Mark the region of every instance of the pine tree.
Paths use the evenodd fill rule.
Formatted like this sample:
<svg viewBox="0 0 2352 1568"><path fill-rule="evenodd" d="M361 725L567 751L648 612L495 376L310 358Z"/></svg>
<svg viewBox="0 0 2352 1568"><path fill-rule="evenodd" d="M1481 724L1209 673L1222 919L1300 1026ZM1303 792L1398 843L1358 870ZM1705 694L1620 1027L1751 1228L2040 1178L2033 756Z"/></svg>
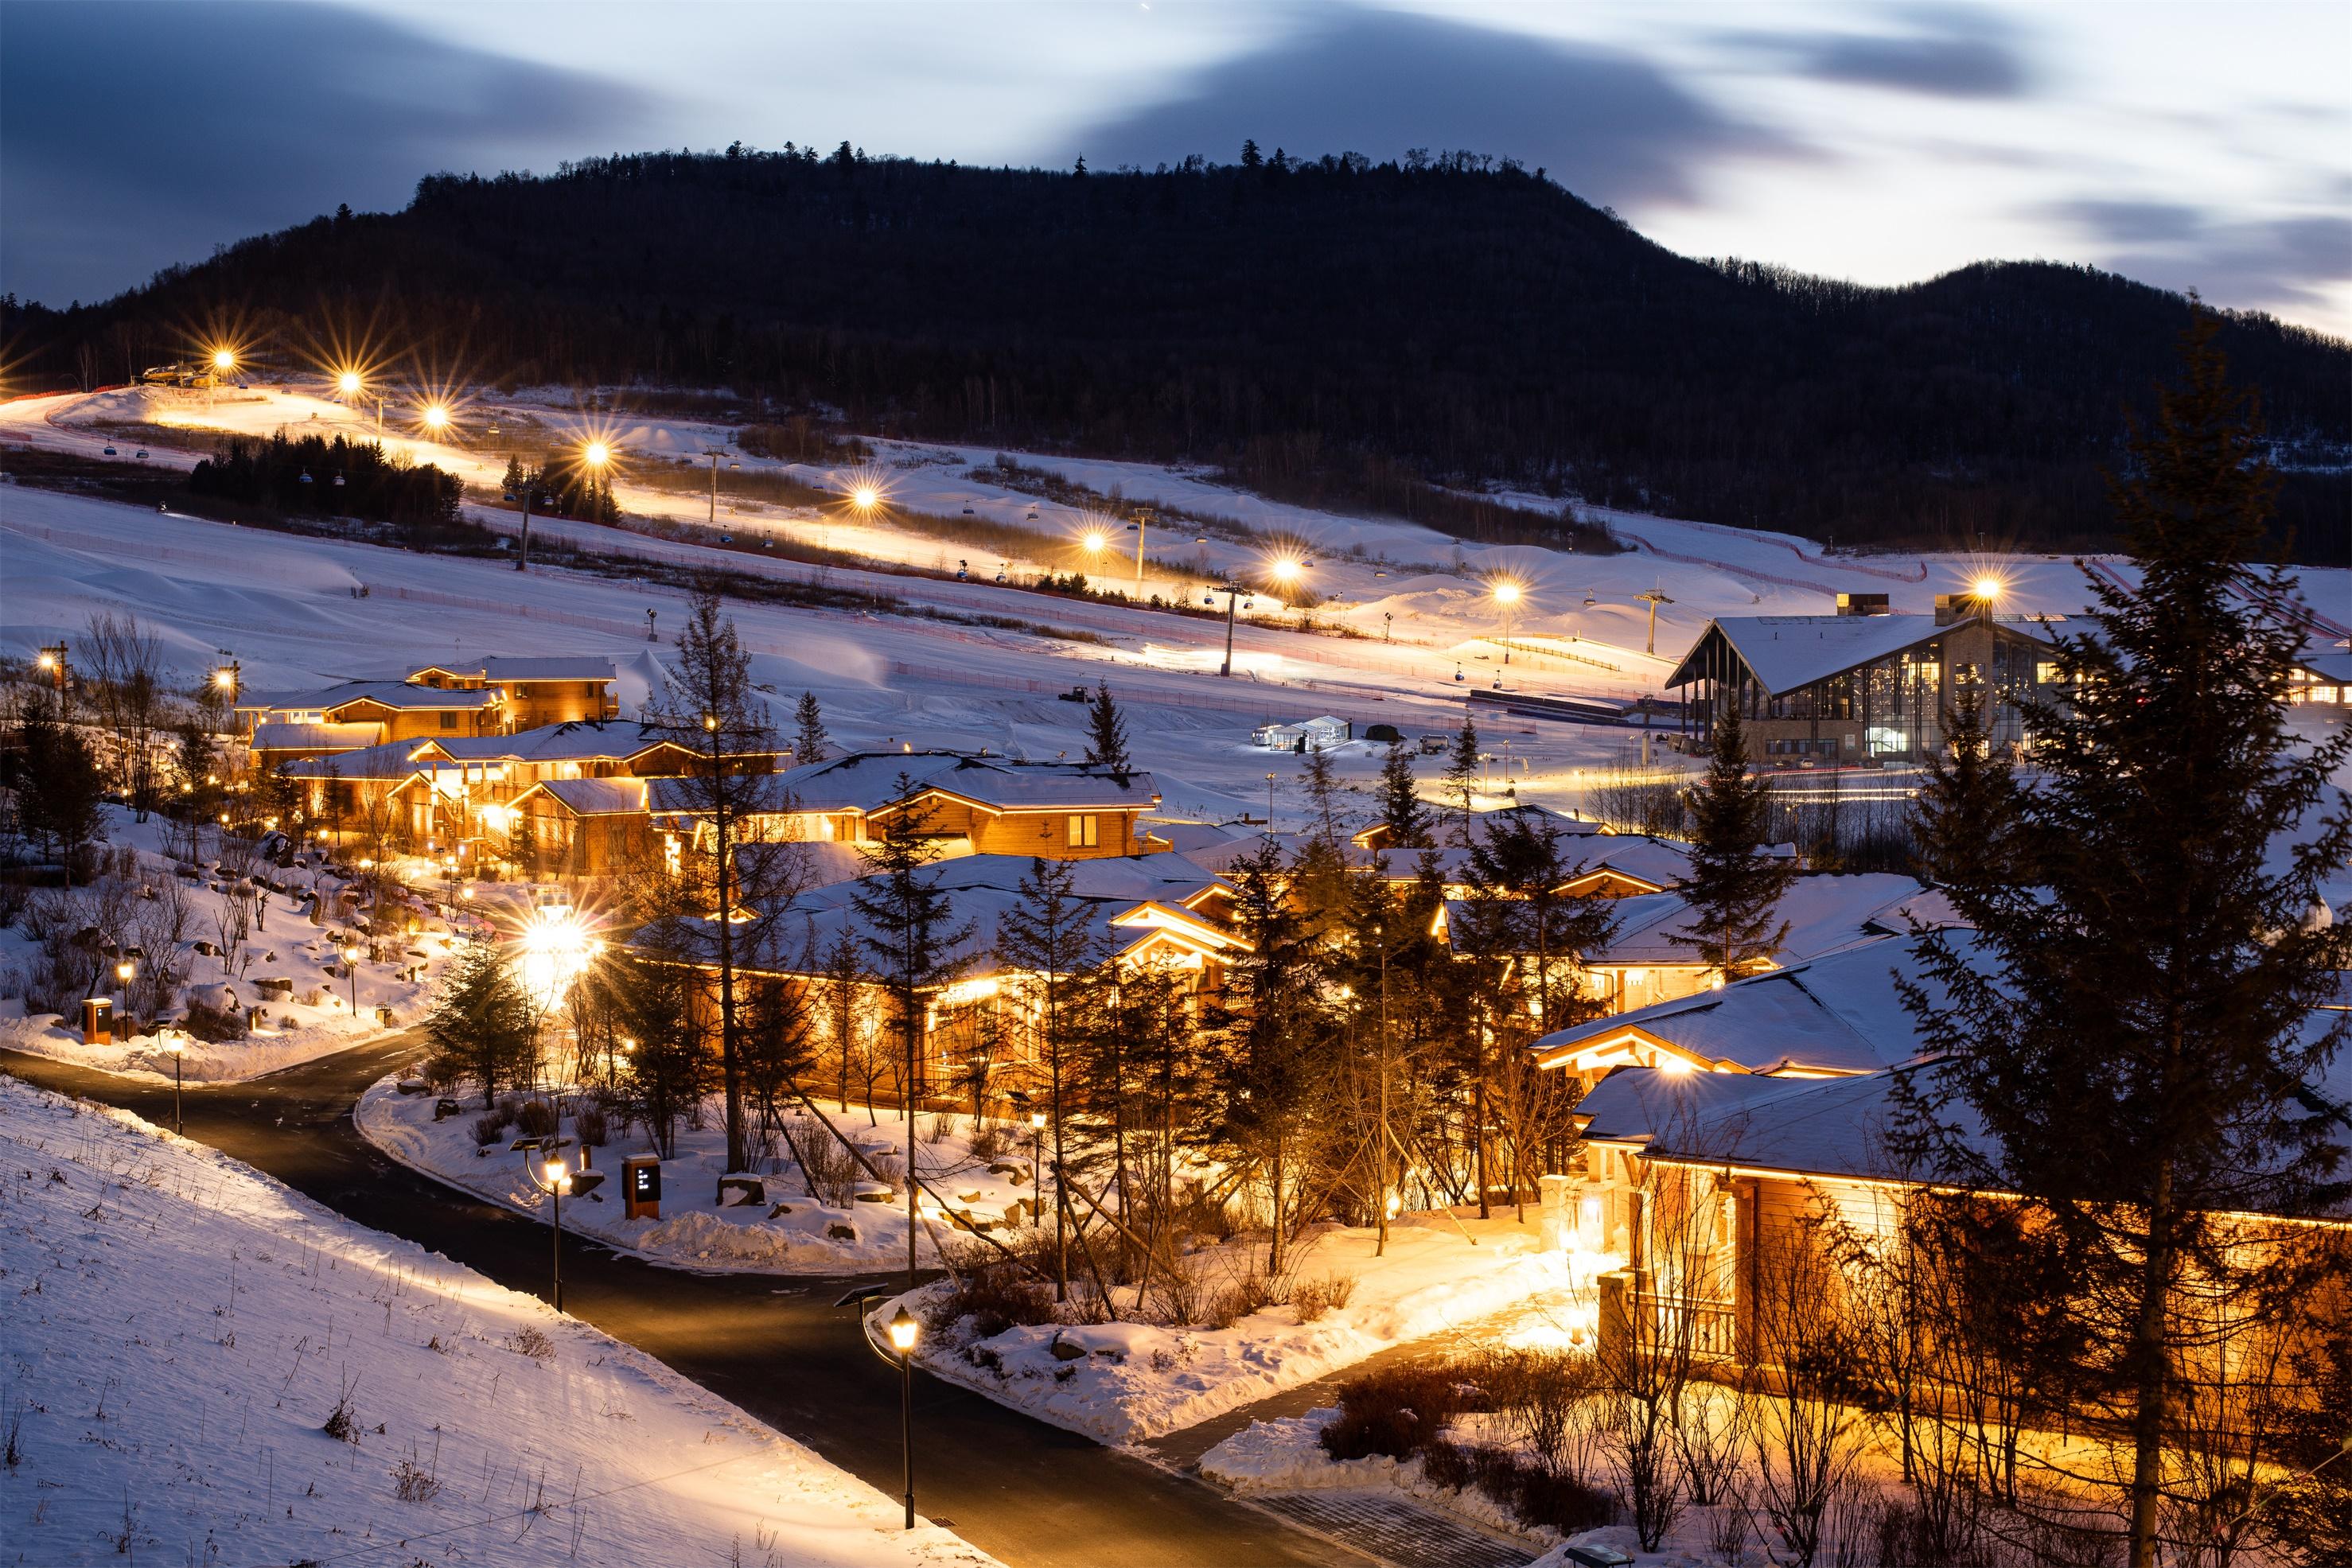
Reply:
<svg viewBox="0 0 2352 1568"><path fill-rule="evenodd" d="M486 1109L494 1105L499 1083L518 1082L530 1059L533 1010L506 956L492 941L478 936L470 938L457 952L424 1023L424 1032L438 1051L450 1076L469 1076L481 1085Z"/></svg>
<svg viewBox="0 0 2352 1568"><path fill-rule="evenodd" d="M1017 977L1013 987L1029 1020L1034 1056L1045 1074L1048 1135L1055 1176L1055 1299L1067 1300L1069 1207L1066 1184L1071 1168L1066 1136L1076 1088L1075 1071L1087 1030L1085 996L1088 975L1101 958L1094 907L1076 897L1071 862L1036 858L1019 884L1020 902L1000 922L997 944L998 961Z"/></svg>
<svg viewBox="0 0 2352 1568"><path fill-rule="evenodd" d="M615 1019L635 1045L625 1054L622 1083L662 1158L676 1155L675 1127L713 1088L712 1061L693 1024L695 972L690 964L693 944L675 925L660 925L639 932L631 945L645 959L628 958L613 967L610 979Z"/></svg>
<svg viewBox="0 0 2352 1568"><path fill-rule="evenodd" d="M1254 139L1245 139L1240 153L1240 163L1244 169L1255 170L1263 166L1264 157Z"/></svg>
<svg viewBox="0 0 2352 1568"><path fill-rule="evenodd" d="M520 499L529 479L520 455L511 455L502 479L502 494L510 498Z"/></svg>
<svg viewBox="0 0 2352 1568"><path fill-rule="evenodd" d="M2090 630L2055 637L2068 702L2022 704L2038 777L2000 811L2034 868L2031 888L2001 879L2001 865L1960 856L1946 888L1974 938L1927 933L1920 946L1933 986L1906 985L1903 995L1938 1064L1913 1078L1905 1145L1959 1184L2015 1195L2027 1221L2062 1242L2070 1301L2093 1341L2080 1370L2106 1390L2115 1424L2130 1433L2129 1562L2154 1568L2169 1473L2166 1448L2198 1377L2200 1303L2227 1301L2248 1316L2307 1310L2306 1254L2283 1227L2249 1247L2242 1215L2314 1215L2345 1200L2342 1128L2312 1092L2346 1036L2345 1015L2322 1011L2352 959L2347 925L2307 919L2324 877L2352 855L2352 809L2329 779L2352 756L2352 736L2308 745L2290 730L2287 695L2305 633L2284 610L2296 590L2283 571L2256 565L2273 487L2251 398L2230 386L2210 316L2200 309L2183 337L2181 382L2160 391L2154 427L2134 434L2132 474L2111 484L2113 507L2142 572L2136 591L2095 579Z"/></svg>
<svg viewBox="0 0 2352 1568"><path fill-rule="evenodd" d="M1479 740L1472 719L1466 713L1453 747L1444 776L1444 790L1442 808L1454 847L1466 850L1471 846L1471 828L1479 764Z"/></svg>
<svg viewBox="0 0 2352 1568"><path fill-rule="evenodd" d="M740 972L747 956L763 952L793 907L807 881L807 869L797 844L774 841L758 830L758 820L785 812L791 804L773 775L743 767L742 758L773 753L777 743L764 700L751 684L747 655L716 591L704 586L695 592L677 640L678 664L657 717L698 756L695 768L680 780L681 810L709 830L709 852L686 857L680 870L693 886L687 904L705 917L688 928L698 939L700 967L717 981L716 1020L724 1091L728 1170L746 1170L750 1155L740 1040L745 1018Z"/></svg>
<svg viewBox="0 0 2352 1568"><path fill-rule="evenodd" d="M1116 706L1107 681L1098 684L1097 690L1088 706L1089 739L1085 759L1087 766L1100 768L1122 776L1133 770L1129 754L1126 720Z"/></svg>
<svg viewBox="0 0 2352 1568"><path fill-rule="evenodd" d="M1742 722L1735 701L1716 714L1708 769L1692 801L1694 833L1689 873L1682 890L1691 912L1689 925L1668 940L1695 948L1704 963L1727 977L1746 973L1774 954L1788 930L1787 921L1774 922L1778 902L1797 873L1796 864L1764 853L1771 791L1763 779L1750 774Z"/></svg>
<svg viewBox="0 0 2352 1568"><path fill-rule="evenodd" d="M866 929L861 940L872 961L872 974L890 1000L902 1051L900 1101L906 1128L909 1289L913 1288L918 1232L916 1107L921 1089L921 1061L928 992L952 980L967 965L960 951L974 931L970 922L952 925L952 900L921 872L939 853L929 833L930 810L909 805L919 791L912 779L902 773L898 779L898 806L883 816L879 841L860 852L868 868L851 901Z"/></svg>
<svg viewBox="0 0 2352 1568"><path fill-rule="evenodd" d="M1403 740L1391 743L1384 758L1381 779L1381 819L1388 832L1388 848L1394 850L1414 850L1427 847L1431 843L1429 810L1418 795L1412 747Z"/></svg>
<svg viewBox="0 0 2352 1568"><path fill-rule="evenodd" d="M60 722L51 703L38 696L30 700L20 716L18 745L8 777L16 792L19 828L29 840L53 847L70 885L90 846L104 840L103 775L94 752L77 727Z"/></svg>
<svg viewBox="0 0 2352 1568"><path fill-rule="evenodd" d="M1927 883L1979 887L2028 885L2033 880L2030 870L2019 862L2020 850L2011 823L2016 806L2017 783L2010 762L1994 753L1986 732L1982 685L1971 680L1961 685L1956 706L1944 717L1944 750L1927 760L1927 781L1915 801L1912 827L1918 876Z"/></svg>
<svg viewBox="0 0 2352 1568"><path fill-rule="evenodd" d="M795 707L796 735L793 748L793 762L797 767L824 761L830 754L830 742L818 700L811 691L803 691Z"/></svg>
<svg viewBox="0 0 2352 1568"><path fill-rule="evenodd" d="M1305 1197L1318 1152L1317 1135L1331 1127L1318 1113L1330 1085L1335 1057L1331 1015L1320 1004L1326 956L1307 916L1287 895L1290 876L1271 840L1233 867L1234 929L1249 946L1234 956L1213 1017L1221 1037L1215 1067L1222 1117L1219 1135L1236 1164L1251 1169L1266 1186L1271 1221L1267 1273L1279 1278L1286 1270L1289 1243L1309 1215Z"/></svg>

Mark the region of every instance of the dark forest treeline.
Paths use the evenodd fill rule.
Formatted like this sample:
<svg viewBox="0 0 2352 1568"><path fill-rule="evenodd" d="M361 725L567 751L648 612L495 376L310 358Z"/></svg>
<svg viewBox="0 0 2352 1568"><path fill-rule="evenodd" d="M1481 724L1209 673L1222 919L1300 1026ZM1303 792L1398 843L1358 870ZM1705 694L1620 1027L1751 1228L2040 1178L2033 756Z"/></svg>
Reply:
<svg viewBox="0 0 2352 1568"><path fill-rule="evenodd" d="M262 504L289 517L356 518L393 524L416 544L436 543L470 532L460 513L463 486L457 476L431 465L416 465L388 457L380 444L309 435L290 439L282 433L268 440L232 438L222 441L213 455L197 463L187 483L193 494Z"/></svg>
<svg viewBox="0 0 2352 1568"><path fill-rule="evenodd" d="M869 159L842 153L642 154L587 161L549 176L432 176L400 214L337 215L240 245L106 304L66 313L12 308L4 325L25 374L49 384L114 380L133 364L174 357L207 330L232 329L294 361L331 340L366 338L436 371L501 382L727 386L773 418L817 407L891 434L1213 463L1269 495L1440 520L1439 486L1492 483L1851 543L2100 542L2107 534L2104 468L2119 462L2127 417L2164 371L2185 299L2088 267L1986 263L1914 287L1883 289L1675 256L1552 183L1513 165L1459 154L1402 166L1341 158L1089 175ZM2334 459L2352 438L2352 348L2261 315L2232 315L2222 337L2239 379L2258 388L2289 466L2279 512L2304 559L2344 559L2352 477L2294 462Z"/></svg>

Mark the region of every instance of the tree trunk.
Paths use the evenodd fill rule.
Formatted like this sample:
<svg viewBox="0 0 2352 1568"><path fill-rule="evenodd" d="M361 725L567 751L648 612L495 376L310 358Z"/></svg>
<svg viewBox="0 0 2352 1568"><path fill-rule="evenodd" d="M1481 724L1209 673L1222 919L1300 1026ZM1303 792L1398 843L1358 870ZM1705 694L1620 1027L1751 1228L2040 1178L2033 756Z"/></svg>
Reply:
<svg viewBox="0 0 2352 1568"><path fill-rule="evenodd" d="M2173 1163L2167 1158L2159 1163L2149 1208L2147 1242L2140 1270L2140 1299L2131 1343L2134 1366L2135 1408L2133 1419L2134 1467L2130 1489L2129 1568L2157 1568L2158 1515L2161 1495L2164 1437L2169 1389L2166 1317L2173 1264Z"/></svg>

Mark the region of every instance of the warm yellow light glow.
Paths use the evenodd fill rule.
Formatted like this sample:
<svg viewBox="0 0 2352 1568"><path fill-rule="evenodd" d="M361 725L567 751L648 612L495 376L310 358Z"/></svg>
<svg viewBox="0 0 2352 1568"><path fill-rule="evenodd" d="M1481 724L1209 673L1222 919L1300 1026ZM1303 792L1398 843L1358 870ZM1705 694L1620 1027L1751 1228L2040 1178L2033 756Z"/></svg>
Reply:
<svg viewBox="0 0 2352 1568"><path fill-rule="evenodd" d="M705 715L703 720L703 726L707 732L716 732L718 726L718 720L716 715Z"/></svg>
<svg viewBox="0 0 2352 1568"><path fill-rule="evenodd" d="M174 1055L184 1054L185 1048L184 1038L175 1032L167 1034L165 1042L168 1050Z"/></svg>
<svg viewBox="0 0 2352 1568"><path fill-rule="evenodd" d="M2000 578L1990 575L1978 577L1972 586L1976 599L1986 601L1994 601L2001 597L2005 586Z"/></svg>
<svg viewBox="0 0 2352 1568"><path fill-rule="evenodd" d="M1492 590L1493 596L1498 603L1507 606L1515 604L1521 596L1521 589L1516 582L1507 580L1496 581Z"/></svg>
<svg viewBox="0 0 2352 1568"><path fill-rule="evenodd" d="M877 488L869 485L859 485L852 491L851 501L860 510L872 510L879 502L880 497Z"/></svg>
<svg viewBox="0 0 2352 1568"><path fill-rule="evenodd" d="M215 671L214 684L217 689L230 690L235 687L235 675L232 671L226 669Z"/></svg>
<svg viewBox="0 0 2352 1568"><path fill-rule="evenodd" d="M224 347L215 350L212 356L212 363L216 370L225 371L234 368L236 361L236 353L230 349Z"/></svg>
<svg viewBox="0 0 2352 1568"><path fill-rule="evenodd" d="M567 1173L565 1162L560 1158L548 1160L546 1166L550 1185L560 1186L565 1181Z"/></svg>
<svg viewBox="0 0 2352 1568"><path fill-rule="evenodd" d="M917 1320L901 1305L888 1325L888 1334L894 1347L902 1356L910 1353L917 1340L919 1330Z"/></svg>
<svg viewBox="0 0 2352 1568"><path fill-rule="evenodd" d="M1276 559L1271 566L1271 573L1276 580L1285 584L1295 582L1302 573L1303 568L1300 560L1291 557L1283 557Z"/></svg>
<svg viewBox="0 0 2352 1568"><path fill-rule="evenodd" d="M1033 1112L1029 1119L1033 1129L1043 1131L1046 1122L1046 1115L1041 1112Z"/></svg>
<svg viewBox="0 0 2352 1568"><path fill-rule="evenodd" d="M133 978L136 971L134 962L128 960L116 964L115 972L119 981L126 984Z"/></svg>
<svg viewBox="0 0 2352 1568"><path fill-rule="evenodd" d="M54 670L58 660L52 653L43 651L37 656L37 666L43 671Z"/></svg>
<svg viewBox="0 0 2352 1568"><path fill-rule="evenodd" d="M362 950L356 946L346 946L343 952L343 956L347 961L357 963L363 956Z"/></svg>
<svg viewBox="0 0 2352 1568"><path fill-rule="evenodd" d="M1106 535L1099 531L1090 530L1082 536L1081 544L1090 554L1100 553L1106 547L1108 542Z"/></svg>
<svg viewBox="0 0 2352 1568"><path fill-rule="evenodd" d="M349 396L359 394L362 387L362 378L356 371L345 370L340 373L337 379L338 388L342 394Z"/></svg>
<svg viewBox="0 0 2352 1568"><path fill-rule="evenodd" d="M437 433L446 429L451 422L447 408L437 402L426 406L423 413L423 422L428 429Z"/></svg>
<svg viewBox="0 0 2352 1568"><path fill-rule="evenodd" d="M562 1003L572 983L587 967L597 948L593 934L576 910L556 907L535 910L515 938L520 954L517 975L527 993L542 1008L551 1009Z"/></svg>
<svg viewBox="0 0 2352 1568"><path fill-rule="evenodd" d="M604 442L592 441L583 448L583 459L591 468L602 468L610 461L611 454L609 446Z"/></svg>

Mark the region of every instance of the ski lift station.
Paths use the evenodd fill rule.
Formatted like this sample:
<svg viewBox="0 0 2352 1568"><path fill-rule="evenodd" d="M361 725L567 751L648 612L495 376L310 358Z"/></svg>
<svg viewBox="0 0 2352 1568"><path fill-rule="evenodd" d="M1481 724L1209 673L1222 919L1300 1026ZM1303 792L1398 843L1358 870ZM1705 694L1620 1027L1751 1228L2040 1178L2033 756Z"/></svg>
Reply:
<svg viewBox="0 0 2352 1568"><path fill-rule="evenodd" d="M1264 749L1292 752L1319 751L1335 747L1353 737L1352 722L1327 715L1291 724L1270 723L1258 727L1253 733L1253 744Z"/></svg>

